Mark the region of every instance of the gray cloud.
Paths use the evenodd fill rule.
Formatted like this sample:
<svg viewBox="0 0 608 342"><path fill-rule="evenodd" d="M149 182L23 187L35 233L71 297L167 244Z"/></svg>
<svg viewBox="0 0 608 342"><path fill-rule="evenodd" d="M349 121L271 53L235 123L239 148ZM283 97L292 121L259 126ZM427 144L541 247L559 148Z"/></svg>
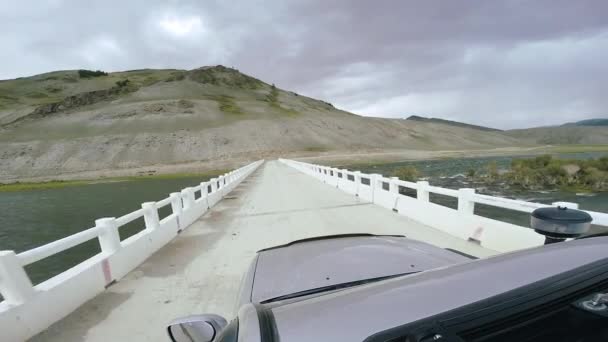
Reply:
<svg viewBox="0 0 608 342"><path fill-rule="evenodd" d="M608 77L608 1L539 0L535 1L396 1L251 1L238 3L222 1L168 1L152 0L87 2L83 1L21 1L0 5L0 78L11 78L54 70L82 68L112 70L145 68L191 68L213 64L228 65L282 87L329 101L340 107L362 115L402 117L412 114L428 115L504 128L554 124L570 120L606 116L607 98L603 93Z"/></svg>

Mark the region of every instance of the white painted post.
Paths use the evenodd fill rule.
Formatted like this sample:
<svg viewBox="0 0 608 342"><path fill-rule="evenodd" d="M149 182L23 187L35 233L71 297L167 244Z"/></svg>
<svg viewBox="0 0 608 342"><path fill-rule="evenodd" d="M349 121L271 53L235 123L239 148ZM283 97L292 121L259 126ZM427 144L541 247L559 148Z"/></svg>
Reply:
<svg viewBox="0 0 608 342"><path fill-rule="evenodd" d="M395 182L400 179L397 177L390 177L389 188L389 192L397 194L399 194L399 191L398 184Z"/></svg>
<svg viewBox="0 0 608 342"><path fill-rule="evenodd" d="M158 209L155 202L146 202L141 204L144 211L144 219L146 230L152 231L158 229L160 226L160 222L159 218Z"/></svg>
<svg viewBox="0 0 608 342"><path fill-rule="evenodd" d="M188 209L190 205L188 202L188 193L187 189L189 188L185 188L181 190L181 196L183 203L183 210L184 210Z"/></svg>
<svg viewBox="0 0 608 342"><path fill-rule="evenodd" d="M110 255L121 249L120 238L118 231L118 226L114 217L110 217L108 218L102 218L95 221L96 226L99 230L98 238L101 248L103 254Z"/></svg>
<svg viewBox="0 0 608 342"><path fill-rule="evenodd" d="M579 207L578 203L566 202L555 202L551 204L554 206L571 209L578 209Z"/></svg>
<svg viewBox="0 0 608 342"><path fill-rule="evenodd" d="M378 184L379 180L382 176L381 174L370 174L370 184L372 192L371 201L372 202L374 202L375 198L376 191L381 191L382 189L382 185Z"/></svg>
<svg viewBox="0 0 608 342"><path fill-rule="evenodd" d="M180 216L182 212L182 202L181 195L179 192L175 192L170 194L171 201L172 213L178 216ZM204 190L205 190L206 193L206 187Z"/></svg>
<svg viewBox="0 0 608 342"><path fill-rule="evenodd" d="M424 202L429 202L429 193L428 188L429 184L428 181L418 181L417 183L416 181L417 187L417 199Z"/></svg>
<svg viewBox="0 0 608 342"><path fill-rule="evenodd" d="M14 251L0 251L0 292L7 304L16 305L24 303L36 293L31 282Z"/></svg>
<svg viewBox="0 0 608 342"><path fill-rule="evenodd" d="M361 171L354 171L354 177L356 188L355 187L355 192L356 196L359 196L359 191L361 183Z"/></svg>
<svg viewBox="0 0 608 342"><path fill-rule="evenodd" d="M211 180L210 178L211 186L211 191L214 192L218 189L217 186L217 178L212 178Z"/></svg>
<svg viewBox="0 0 608 342"><path fill-rule="evenodd" d="M471 200L475 193L475 189L466 188L458 189L458 211L462 213L469 214L474 214L475 202Z"/></svg>
<svg viewBox="0 0 608 342"><path fill-rule="evenodd" d="M193 188L189 187L187 187L181 191L183 202L183 209L186 210L193 207L194 205L194 193Z"/></svg>
<svg viewBox="0 0 608 342"><path fill-rule="evenodd" d="M208 195L208 188L209 182L202 182L200 183L201 191L201 198L206 198Z"/></svg>

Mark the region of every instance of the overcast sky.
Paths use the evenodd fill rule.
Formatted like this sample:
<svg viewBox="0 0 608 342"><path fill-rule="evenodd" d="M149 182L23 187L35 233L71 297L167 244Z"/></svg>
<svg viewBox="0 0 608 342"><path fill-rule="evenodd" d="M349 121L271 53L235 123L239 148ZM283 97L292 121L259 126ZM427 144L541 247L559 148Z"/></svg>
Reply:
<svg viewBox="0 0 608 342"><path fill-rule="evenodd" d="M595 117L608 117L608 1L548 0L522 1L465 0L375 1L334 0L268 1L217 1L199 0L177 1L143 0L128 1L0 0L0 79L14 78L60 69L99 69L110 71L146 68L190 68L220 64L231 66L282 88L328 101L341 108L361 115L391 117L406 117L413 114L457 120L502 128L513 128L553 124Z"/></svg>

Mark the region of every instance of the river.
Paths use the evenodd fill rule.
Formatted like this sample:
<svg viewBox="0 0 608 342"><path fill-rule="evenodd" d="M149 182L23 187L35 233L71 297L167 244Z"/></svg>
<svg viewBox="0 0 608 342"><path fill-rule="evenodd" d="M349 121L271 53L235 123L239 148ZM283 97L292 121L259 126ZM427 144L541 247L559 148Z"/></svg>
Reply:
<svg viewBox="0 0 608 342"><path fill-rule="evenodd" d="M14 250L18 253L64 237L94 226L94 220L103 217L118 217L141 208L141 203L149 201L157 201L167 197L169 193L179 191L185 187L198 185L202 181L206 181L208 177L185 177L170 179L147 179L75 185L58 188L9 192L0 192L0 206L2 210L0 217L0 250ZM48 258L42 260L26 267L26 271L35 285L87 259L100 251L99 243L95 239ZM134 234L144 228L143 217L119 229L121 240ZM171 209L169 205L160 211L161 218L170 214Z"/></svg>

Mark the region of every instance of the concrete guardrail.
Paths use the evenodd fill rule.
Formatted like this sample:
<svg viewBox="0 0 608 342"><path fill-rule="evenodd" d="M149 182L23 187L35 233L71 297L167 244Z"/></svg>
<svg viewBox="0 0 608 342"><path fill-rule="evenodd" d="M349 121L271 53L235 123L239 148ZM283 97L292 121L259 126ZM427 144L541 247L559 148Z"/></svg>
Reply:
<svg viewBox="0 0 608 342"><path fill-rule="evenodd" d="M289 160L279 159L280 162L318 179L325 183L408 217L421 223L457 237L480 244L483 247L500 252L505 252L542 245L545 237L528 228L476 215L474 211L476 203L522 212L529 213L538 208L551 206L550 205L509 199L479 194L475 193L475 189L449 189L432 186L426 181L411 182L399 180L395 177L388 178L378 174L370 174ZM457 210L430 202L429 197L430 192L456 198L458 202ZM608 227L608 214L598 212L586 211L592 216L594 225ZM400 194L400 187L416 191L416 198ZM578 203L556 202L552 206L558 205L570 208L578 208Z"/></svg>
<svg viewBox="0 0 608 342"><path fill-rule="evenodd" d="M113 283L119 280L179 234L212 207L262 164L264 160L253 163L192 187L185 188L180 192L171 193L169 197L157 202L147 202L142 204L142 208L120 217L101 218L95 221L95 226L59 240L17 254L13 251L0 251L0 293L4 299L0 304L0 328L2 341L23 341L42 331L103 291ZM99 241L101 252L73 267L35 286L31 282L24 267L95 238ZM144 217L145 229L138 233L124 240L120 241L119 228L141 217ZM172 213L160 221L158 209L171 205Z"/></svg>

